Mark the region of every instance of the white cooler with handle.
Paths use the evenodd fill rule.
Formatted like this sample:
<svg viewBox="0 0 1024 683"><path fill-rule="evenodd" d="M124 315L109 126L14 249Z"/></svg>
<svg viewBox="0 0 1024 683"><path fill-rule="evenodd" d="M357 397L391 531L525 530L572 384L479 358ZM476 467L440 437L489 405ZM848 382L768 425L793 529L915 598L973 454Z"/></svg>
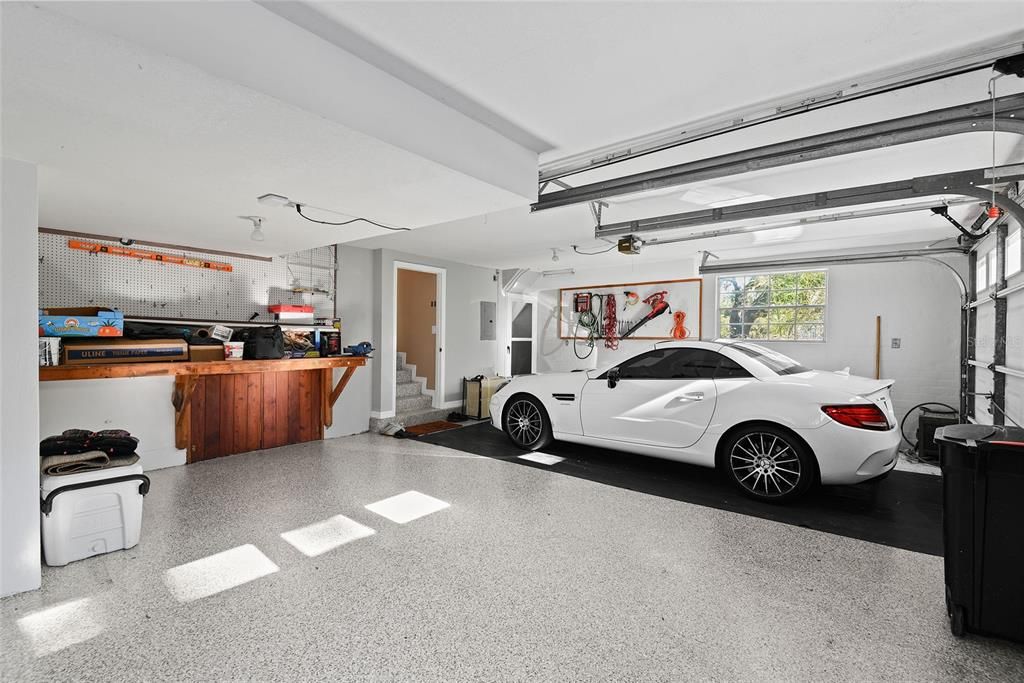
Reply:
<svg viewBox="0 0 1024 683"><path fill-rule="evenodd" d="M41 477L41 520L44 561L48 566L62 566L74 561L116 550L131 548L138 544L140 538L144 495L149 491L149 479L144 475L141 465L137 463L132 465L67 475Z"/></svg>

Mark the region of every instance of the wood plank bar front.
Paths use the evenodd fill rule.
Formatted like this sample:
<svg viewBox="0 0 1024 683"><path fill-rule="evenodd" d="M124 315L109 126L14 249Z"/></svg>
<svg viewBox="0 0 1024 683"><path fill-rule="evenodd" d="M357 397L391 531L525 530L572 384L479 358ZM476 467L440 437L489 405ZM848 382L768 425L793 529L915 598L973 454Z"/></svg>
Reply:
<svg viewBox="0 0 1024 683"><path fill-rule="evenodd" d="M167 362L79 365L40 367L39 381L55 381L167 376L175 378L172 401L175 411L175 446L187 451L187 462L323 438L324 428L332 426L334 405L356 368L366 365L365 357L344 356L340 357L245 361ZM332 387L334 368L345 369L337 384Z"/></svg>

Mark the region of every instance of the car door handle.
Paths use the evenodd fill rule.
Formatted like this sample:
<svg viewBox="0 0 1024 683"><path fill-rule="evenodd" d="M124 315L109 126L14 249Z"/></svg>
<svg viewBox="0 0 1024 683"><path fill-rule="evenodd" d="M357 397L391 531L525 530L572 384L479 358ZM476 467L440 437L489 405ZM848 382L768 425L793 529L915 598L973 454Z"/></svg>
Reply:
<svg viewBox="0 0 1024 683"><path fill-rule="evenodd" d="M686 400L699 401L704 399L704 392L691 392L682 394L680 398Z"/></svg>

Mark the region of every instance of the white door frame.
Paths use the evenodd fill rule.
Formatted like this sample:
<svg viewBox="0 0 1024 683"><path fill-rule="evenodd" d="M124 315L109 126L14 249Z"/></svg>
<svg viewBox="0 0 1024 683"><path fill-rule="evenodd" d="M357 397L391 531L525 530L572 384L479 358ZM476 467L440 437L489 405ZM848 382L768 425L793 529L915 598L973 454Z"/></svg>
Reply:
<svg viewBox="0 0 1024 683"><path fill-rule="evenodd" d="M512 314L513 306L515 302L531 304L532 317L531 328L531 373L536 373L538 349L538 298L535 294L517 293L508 293L508 315L505 323L508 328L504 337L507 342L503 371L504 376L511 377L511 348L513 340L522 340L526 338L513 338L511 327L515 318Z"/></svg>
<svg viewBox="0 0 1024 683"><path fill-rule="evenodd" d="M435 338L435 386L431 404L435 408L444 408L444 392L445 327L446 317L445 303L446 289L446 269L427 265L395 260L393 265L392 320L392 348L397 359L397 317L398 273L399 269L436 274L436 322L437 332ZM392 415L397 415L397 364L391 377L392 389Z"/></svg>

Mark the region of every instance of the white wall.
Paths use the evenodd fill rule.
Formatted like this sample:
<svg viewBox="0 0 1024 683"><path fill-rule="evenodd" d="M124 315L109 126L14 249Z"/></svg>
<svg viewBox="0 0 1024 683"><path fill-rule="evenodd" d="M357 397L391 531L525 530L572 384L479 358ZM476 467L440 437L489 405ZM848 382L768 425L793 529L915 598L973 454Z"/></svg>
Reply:
<svg viewBox="0 0 1024 683"><path fill-rule="evenodd" d="M956 407L959 399L959 289L947 269L942 266L918 262L838 266L828 267L828 299L826 342L769 342L765 344L815 369L838 370L848 366L855 375L874 376L875 316L882 316L881 375L896 380L892 394L899 415L921 401L940 401ZM558 290L547 285L559 287L692 276L693 263L655 264L628 278L621 268L582 271L563 279L545 278L535 284L545 288L538 292L539 322L538 372L547 372L606 366L651 346L652 342L624 341L616 352L599 345L587 361L578 360L568 342L558 339ZM706 276L704 284L703 315L703 339L717 338L716 276ZM890 346L892 337L901 338L901 348L894 349Z"/></svg>
<svg viewBox="0 0 1024 683"><path fill-rule="evenodd" d="M125 429L139 439L138 455L144 471L185 464L187 451L175 447L175 413L171 402L174 386L173 377L141 377L127 378L40 382L40 432L44 437L62 432L67 429L85 429L96 431L103 429Z"/></svg>
<svg viewBox="0 0 1024 683"><path fill-rule="evenodd" d="M369 250L338 245L338 272L337 276L338 312L342 320L342 345L346 346L369 340L376 348L380 343L374 332L374 321L379 318L378 300L373 293L380 279L375 279L374 253ZM350 381L334 406L332 427L325 431L325 439L368 431L371 403L371 385L378 354L374 353L365 366L356 370ZM343 371L339 369L334 372L334 382L338 381Z"/></svg>
<svg viewBox="0 0 1024 683"><path fill-rule="evenodd" d="M393 313L394 307L394 263L398 261L442 268L446 269L445 335L445 362L442 400L447 404L454 405L461 402L462 391L461 384L462 378L482 374L493 375L495 359L495 341L480 341L480 301L495 301L496 284L493 270L448 261L381 249L374 252L379 268L380 294L379 298L380 322L379 345L374 366L373 378L374 386L372 411L382 417L394 415L394 384L396 357Z"/></svg>
<svg viewBox="0 0 1024 683"><path fill-rule="evenodd" d="M37 309L36 287L38 267L36 234L38 222L36 166L3 158L0 179L0 299L3 321L0 330L0 597L40 587L39 476L39 431Z"/></svg>

